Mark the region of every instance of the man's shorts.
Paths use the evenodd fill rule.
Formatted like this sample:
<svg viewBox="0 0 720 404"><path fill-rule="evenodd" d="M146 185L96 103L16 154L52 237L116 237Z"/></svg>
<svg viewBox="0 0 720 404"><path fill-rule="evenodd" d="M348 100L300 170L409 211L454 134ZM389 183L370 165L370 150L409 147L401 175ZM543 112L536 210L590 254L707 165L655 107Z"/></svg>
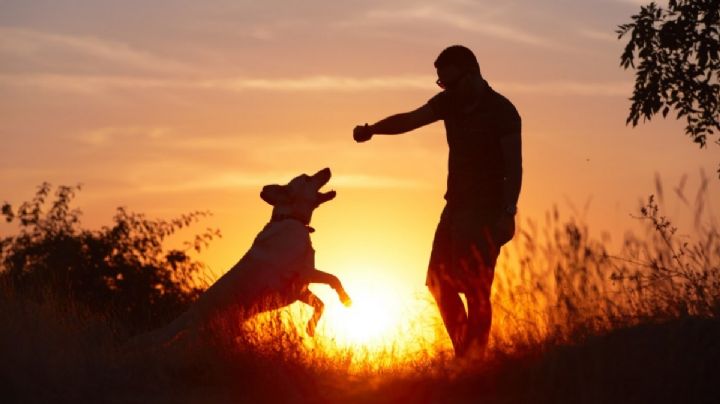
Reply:
<svg viewBox="0 0 720 404"><path fill-rule="evenodd" d="M494 275L494 269L501 245L496 240L494 226L497 219L487 217L477 210L467 209L454 209L446 206L442 213L435 235L425 284L432 289L440 286L454 290L459 293L469 293L486 290L488 294Z"/></svg>

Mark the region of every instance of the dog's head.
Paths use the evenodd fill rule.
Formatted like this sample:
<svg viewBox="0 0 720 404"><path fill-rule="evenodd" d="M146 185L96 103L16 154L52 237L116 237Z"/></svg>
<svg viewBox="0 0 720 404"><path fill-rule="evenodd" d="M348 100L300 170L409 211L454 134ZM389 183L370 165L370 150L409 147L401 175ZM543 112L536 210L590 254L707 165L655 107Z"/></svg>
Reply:
<svg viewBox="0 0 720 404"><path fill-rule="evenodd" d="M313 212L319 205L332 199L336 196L336 191L320 192L320 189L330 180L331 172L330 168L325 168L312 175L302 174L294 178L287 185L266 185L263 189L260 195L263 200L273 206L273 215L286 215L297 218L307 224L309 223Z"/></svg>

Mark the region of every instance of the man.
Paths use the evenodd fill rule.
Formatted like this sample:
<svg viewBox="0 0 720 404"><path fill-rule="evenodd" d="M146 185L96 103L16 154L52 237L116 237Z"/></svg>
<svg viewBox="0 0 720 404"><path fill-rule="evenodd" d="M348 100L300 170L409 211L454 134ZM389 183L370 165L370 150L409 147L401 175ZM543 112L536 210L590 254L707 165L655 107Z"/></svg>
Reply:
<svg viewBox="0 0 720 404"><path fill-rule="evenodd" d="M401 134L442 119L444 122L449 150L446 203L435 234L426 282L437 304L457 357L476 355L482 356L487 346L492 317L490 295L496 261L501 246L512 238L515 230L514 216L521 185L522 170L521 157L521 118L511 102L491 88L483 78L475 55L466 47L455 45L443 50L434 63L438 78L437 83L443 90L421 107L413 111L390 116L372 125L355 126L353 137L358 142L364 142L379 134ZM462 292L467 302L467 313L460 296Z"/></svg>

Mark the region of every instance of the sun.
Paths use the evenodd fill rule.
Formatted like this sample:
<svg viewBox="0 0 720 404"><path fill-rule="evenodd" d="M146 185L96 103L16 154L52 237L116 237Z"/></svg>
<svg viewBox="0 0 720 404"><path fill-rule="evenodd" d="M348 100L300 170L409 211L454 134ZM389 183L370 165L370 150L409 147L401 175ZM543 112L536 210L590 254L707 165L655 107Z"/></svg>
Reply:
<svg viewBox="0 0 720 404"><path fill-rule="evenodd" d="M346 289L353 300L351 308L341 305L331 289L322 287L316 291L325 303L325 311L319 324L316 336L320 345L329 350L350 351L372 357L384 357L391 351L393 355L409 358L420 352L426 354L438 348L438 336L439 315L427 298L412 289L388 282L380 282L376 279L355 279L345 284Z"/></svg>
<svg viewBox="0 0 720 404"><path fill-rule="evenodd" d="M451 346L435 303L425 286L398 276L392 265L366 265L358 263L346 263L346 265L337 265L337 274L353 302L349 308L342 304L334 290L323 284L309 284L310 290L324 302L324 310L313 336L307 335L305 327L312 314L312 308L299 302L278 311L259 316L249 329L265 330L259 333L263 342L275 343L278 332L297 332L302 339L302 345L311 358L339 359L359 371L370 369L400 369L451 351ZM276 325L278 312L283 324L279 329ZM262 328L265 320L271 325L268 329Z"/></svg>
<svg viewBox="0 0 720 404"><path fill-rule="evenodd" d="M324 316L325 325L322 329L324 336L335 339L340 345L361 345L380 344L393 338L396 326L402 321L401 314L401 307L402 303L399 299L392 296L390 291L375 287L371 289L357 286L348 289L353 301L352 307L345 307L335 302L328 302Z"/></svg>
<svg viewBox="0 0 720 404"><path fill-rule="evenodd" d="M301 337L302 345L308 354L308 358L332 360L336 358L350 365L349 371L365 371L369 369L409 369L421 361L426 361L441 353L450 352L452 348L448 339L436 306L427 289L380 278L378 272L356 271L354 277L351 273L343 277L344 287L352 299L352 307L345 307L339 300L335 291L326 285L311 283L310 288L324 303L324 311L313 336L307 335L305 327L312 314L310 307L299 302L278 311L263 313L248 324L248 329L260 338L255 342L276 344L278 335L288 332Z"/></svg>

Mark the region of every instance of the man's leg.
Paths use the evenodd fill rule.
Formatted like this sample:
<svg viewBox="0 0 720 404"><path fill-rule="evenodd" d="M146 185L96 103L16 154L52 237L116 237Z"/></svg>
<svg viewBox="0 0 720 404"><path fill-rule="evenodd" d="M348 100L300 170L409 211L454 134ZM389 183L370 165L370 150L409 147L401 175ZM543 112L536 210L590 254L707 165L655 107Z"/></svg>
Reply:
<svg viewBox="0 0 720 404"><path fill-rule="evenodd" d="M480 357L483 355L488 343L492 320L491 289L494 277L494 269L499 251L489 233L486 234L479 243L471 248L471 260L476 269L475 287L466 293L466 297L468 305L468 316L467 347Z"/></svg>
<svg viewBox="0 0 720 404"><path fill-rule="evenodd" d="M426 283L436 302L444 324L452 343L456 355L461 356L465 350L465 336L467 328L467 315L462 301L457 290L448 282L452 263L452 238L449 220L449 211L447 206L442 214L434 237Z"/></svg>
<svg viewBox="0 0 720 404"><path fill-rule="evenodd" d="M465 354L467 326L468 319L464 305L458 293L442 281L436 280L432 280L428 285L429 289L435 300L441 315L444 324L452 343L456 356L461 356Z"/></svg>
<svg viewBox="0 0 720 404"><path fill-rule="evenodd" d="M466 297L468 305L468 314L467 349L472 351L471 353L479 356L483 355L488 343L492 320L492 308L490 299L489 286L488 284L488 293L484 290L479 290L473 293L467 293Z"/></svg>

